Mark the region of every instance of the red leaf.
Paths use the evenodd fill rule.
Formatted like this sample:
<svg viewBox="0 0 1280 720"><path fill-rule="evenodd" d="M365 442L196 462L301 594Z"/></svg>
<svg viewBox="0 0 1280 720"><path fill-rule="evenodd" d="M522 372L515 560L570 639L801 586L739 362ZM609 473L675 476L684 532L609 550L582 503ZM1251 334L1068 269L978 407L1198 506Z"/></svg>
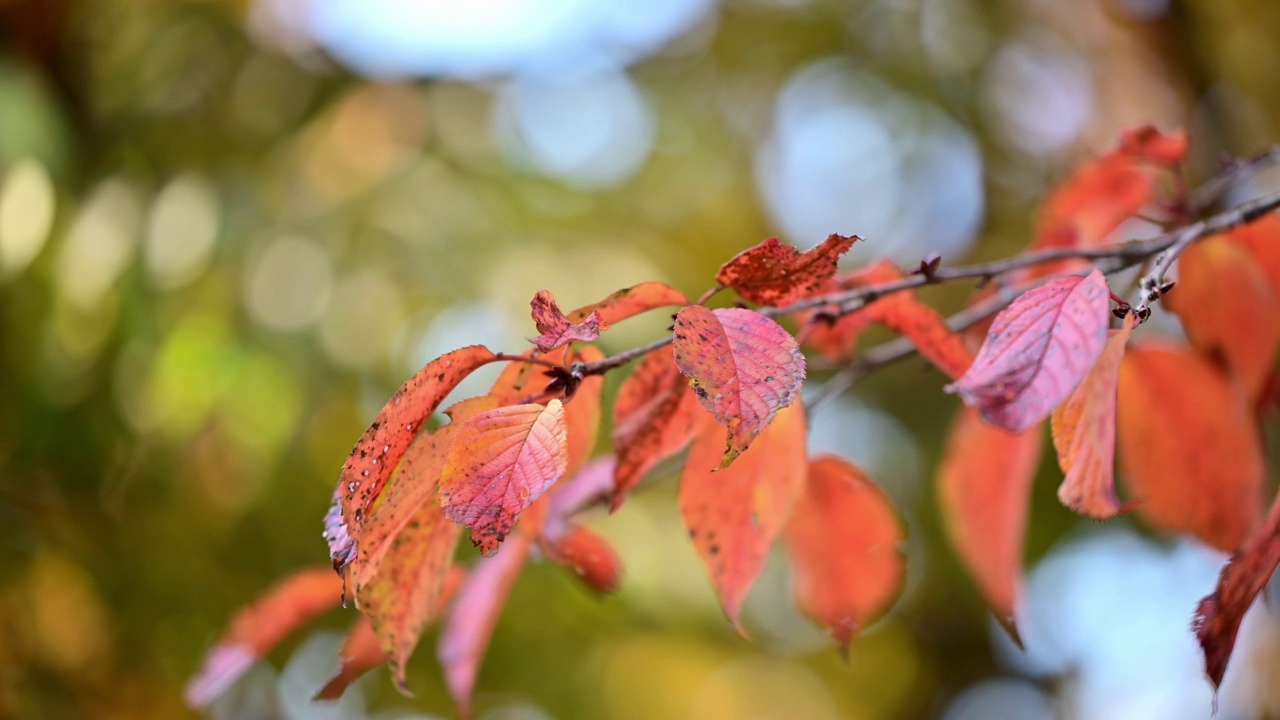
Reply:
<svg viewBox="0 0 1280 720"><path fill-rule="evenodd" d="M1209 355L1221 357L1226 366L1242 385L1246 396L1256 402L1273 370L1277 350L1280 346L1280 305L1264 271L1247 248L1225 236L1215 236L1192 245L1178 259L1178 286L1163 302L1178 314L1188 337L1196 348Z"/></svg>
<svg viewBox="0 0 1280 720"><path fill-rule="evenodd" d="M1118 149L1082 165L1047 198L1038 218L1034 248L1069 247L1090 247L1100 245L1122 223L1142 210L1154 197L1161 166L1180 163L1186 153L1187 143L1185 133L1179 132L1166 136L1147 126L1124 132ZM1039 275L1055 272L1064 266L1045 265L1038 270Z"/></svg>
<svg viewBox="0 0 1280 720"><path fill-rule="evenodd" d="M544 537L554 540L564 536L572 529L568 522L573 516L594 506L604 504L611 496L616 462L614 456L603 456L593 459L568 480L557 484L555 490L550 496L550 504L544 530Z"/></svg>
<svg viewBox="0 0 1280 720"><path fill-rule="evenodd" d="M612 546L604 537L585 527L573 526L559 539L543 542L543 548L548 558L557 563L571 568L589 588L601 593L609 593L616 589L622 579L622 561Z"/></svg>
<svg viewBox="0 0 1280 720"><path fill-rule="evenodd" d="M575 310L568 314L568 319L575 323L581 322L594 313L598 315L602 325L611 325L647 311L663 306L683 306L689 302L682 292L663 283L650 281L618 291L601 301Z"/></svg>
<svg viewBox="0 0 1280 720"><path fill-rule="evenodd" d="M567 434L564 409L560 400L552 399L548 405L528 404L503 407L478 414L460 427L448 455L440 482L442 506L450 519L471 529L472 540L485 555L491 555L514 526L521 513L565 473L568 459Z"/></svg>
<svg viewBox="0 0 1280 720"><path fill-rule="evenodd" d="M530 539L518 534L492 557L481 558L462 587L440 635L437 656L444 670L446 683L461 716L470 716L470 703L478 670L498 619L514 584L529 555Z"/></svg>
<svg viewBox="0 0 1280 720"><path fill-rule="evenodd" d="M903 526L887 498L860 469L835 456L822 456L810 463L807 482L786 529L786 541L795 572L795 592L798 606L811 618L824 625L845 651L855 632L888 607L900 590L904 575L903 556L899 546L905 537Z"/></svg>
<svg viewBox="0 0 1280 720"><path fill-rule="evenodd" d="M810 295L834 278L839 257L849 250L858 238L832 234L819 245L803 253L796 250L794 246L781 244L776 238L769 238L757 245L740 253L721 267L716 278L721 285L734 289L739 295L750 301L771 306L787 305Z"/></svg>
<svg viewBox="0 0 1280 720"><path fill-rule="evenodd" d="M571 323L560 309L550 292L544 290L537 293L531 302L532 317L541 336L532 340L539 351L546 352L576 341L594 341L607 326L598 314L592 313L579 323Z"/></svg>
<svg viewBox="0 0 1280 720"><path fill-rule="evenodd" d="M707 568L728 617L737 626L742 600L764 566L772 542L781 533L806 477L806 428L803 407L798 402L778 413L777 419L759 437L756 443L733 466L716 471L726 436L726 429L706 421L693 443L681 478L678 503L693 543Z"/></svg>
<svg viewBox="0 0 1280 720"><path fill-rule="evenodd" d="M386 657L379 644L368 617L362 615L353 626L339 653L340 665L336 673L330 678L313 699L331 701L339 699L348 687L367 672L386 661Z"/></svg>
<svg viewBox="0 0 1280 720"><path fill-rule="evenodd" d="M1015 607L1021 594L1023 545L1026 527L1030 488L1039 463L1042 442L1040 426L1018 434L1013 434L983 422L972 408L961 408L951 429L939 472L939 499L944 520L950 539L999 620L1013 633Z"/></svg>
<svg viewBox="0 0 1280 720"><path fill-rule="evenodd" d="M617 510L631 490L659 463L681 451L691 441L698 419L705 417L692 390L675 364L671 348L662 348L648 355L623 382L618 391L614 406L613 443L617 456L612 506L613 511Z"/></svg>
<svg viewBox="0 0 1280 720"><path fill-rule="evenodd" d="M240 677L261 657L292 632L319 614L339 604L342 596L342 580L330 568L313 568L300 571L284 579L266 594L237 613L229 629L206 655L202 669L186 686L184 693L187 704L194 708L204 707Z"/></svg>
<svg viewBox="0 0 1280 720"><path fill-rule="evenodd" d="M1241 623L1247 611L1260 591L1265 587L1280 563L1280 498L1273 503L1264 525L1240 549L1223 569L1214 592L1200 601L1193 622L1193 628L1204 654L1206 673L1216 688L1220 685L1229 661Z"/></svg>
<svg viewBox="0 0 1280 720"><path fill-rule="evenodd" d="M1120 366L1134 323L1133 315L1126 315L1122 328L1110 337L1093 368L1068 399L1053 413L1051 427L1059 464L1065 476L1057 494L1062 503L1076 512L1098 519L1110 518L1124 508L1116 496L1114 486L1114 465L1116 441L1116 399Z"/></svg>
<svg viewBox="0 0 1280 720"><path fill-rule="evenodd" d="M430 362L398 389L358 441L344 465L335 493L335 501L341 517L334 510L327 516L325 535L335 569L341 570L354 559L366 513L402 456L440 402L464 379L480 366L499 359L484 346L475 345L448 353Z"/></svg>
<svg viewBox="0 0 1280 720"><path fill-rule="evenodd" d="M728 428L728 444L721 467L727 467L769 423L777 412L796 400L805 377L805 361L794 338L777 323L755 311L737 308L711 310L699 305L688 305L678 313L674 327L673 359L681 372L692 379L691 385L701 404Z"/></svg>
<svg viewBox="0 0 1280 720"><path fill-rule="evenodd" d="M1086 277L1072 276L1056 279L1025 293L997 316L976 359L964 376L946 388L947 392L958 393L966 405L978 408L987 421L1014 432L1021 432L1044 420L1075 388L1094 364L1106 341L1108 319L1109 293L1104 276L1096 269Z"/></svg>
<svg viewBox="0 0 1280 720"><path fill-rule="evenodd" d="M931 307L920 302L912 291L900 291L874 300L858 310L841 316L832 323L824 319L824 311L828 316L839 309L830 307L807 313L802 321L810 326L806 342L833 363L845 362L852 357L858 337L872 324L880 324L909 339L914 343L922 356L952 378L962 375L973 362L973 353L960 335L951 331L942 316ZM905 275L889 261L883 260L841 279L838 289L851 289L880 285L904 279Z"/></svg>
<svg viewBox="0 0 1280 720"><path fill-rule="evenodd" d="M1174 347L1149 345L1131 349L1121 365L1118 398L1118 443L1121 467L1144 518L1160 529L1192 533L1208 544L1227 551L1237 548L1255 527L1262 512L1262 498L1265 468L1258 432L1245 399L1210 362L1189 351Z"/></svg>

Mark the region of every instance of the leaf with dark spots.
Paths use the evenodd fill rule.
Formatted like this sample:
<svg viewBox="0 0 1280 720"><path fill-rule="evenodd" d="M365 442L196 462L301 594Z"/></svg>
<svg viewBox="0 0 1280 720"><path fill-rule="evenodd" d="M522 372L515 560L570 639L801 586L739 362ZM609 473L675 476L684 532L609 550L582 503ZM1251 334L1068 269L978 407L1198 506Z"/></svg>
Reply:
<svg viewBox="0 0 1280 720"><path fill-rule="evenodd" d="M537 293L531 302L532 317L540 336L531 340L540 352L547 352L576 341L593 341L598 339L600 332L607 328L607 324L594 312L579 322L571 322L560 309L550 292L544 290Z"/></svg>
<svg viewBox="0 0 1280 720"><path fill-rule="evenodd" d="M340 522L334 517L326 517L325 535L334 567L339 570L355 557L365 516L403 455L441 401L464 379L479 367L499 359L484 346L475 345L448 353L430 362L399 388L358 441L344 465L335 493L341 512Z"/></svg>
<svg viewBox="0 0 1280 720"><path fill-rule="evenodd" d="M835 456L822 456L810 462L805 488L786 527L785 541L794 571L794 591L799 608L808 616L825 627L845 652L855 633L888 607L901 589L904 576L904 560L900 545L906 537L903 525L885 494L858 468Z"/></svg>
<svg viewBox="0 0 1280 720"><path fill-rule="evenodd" d="M617 456L611 509L616 511L628 495L655 466L684 449L692 439L698 419L707 417L690 386L676 365L671 348L662 348L646 356L620 387L615 401L612 439Z"/></svg>
<svg viewBox="0 0 1280 720"><path fill-rule="evenodd" d="M440 634L437 655L444 672L447 687L462 717L469 717L471 713L471 700L478 671L499 616L517 579L529 556L531 540L523 535L516 535L492 557L481 558L461 588Z"/></svg>
<svg viewBox="0 0 1280 720"><path fill-rule="evenodd" d="M1223 569L1214 592L1200 601L1193 620L1193 630L1203 651L1206 673L1216 688L1220 686L1233 650L1240 626L1248 610L1280 565L1280 497L1274 502L1263 526L1249 538Z"/></svg>
<svg viewBox="0 0 1280 720"><path fill-rule="evenodd" d="M263 596L239 611L233 619L230 627L206 655L202 669L185 687L184 696L188 705L194 708L203 708L249 670L252 664L272 649L288 635L321 613L338 605L342 596L342 581L330 568L312 568L297 572L284 579Z"/></svg>
<svg viewBox="0 0 1280 720"><path fill-rule="evenodd" d="M675 320L673 350L675 363L682 373L691 379L691 385L702 405L728 429L727 445L721 467L726 467L743 452L779 411L798 399L805 376L805 361L794 338L776 322L752 310L740 308L710 310L700 305L688 305L679 312Z"/></svg>
<svg viewBox="0 0 1280 720"><path fill-rule="evenodd" d="M1072 394L1052 415L1051 430L1059 464L1065 476L1057 494L1064 505L1079 513L1098 519L1112 518L1124 508L1115 493L1116 404L1120 367L1136 319L1130 314L1125 317L1122 328L1111 335L1093 368Z"/></svg>
<svg viewBox="0 0 1280 720"><path fill-rule="evenodd" d="M716 470L726 439L726 429L708 421L695 438L680 481L678 504L694 545L707 568L728 618L737 626L742 602L766 562L770 546L783 530L806 477L806 427L803 407L799 401L783 410L734 465Z"/></svg>
<svg viewBox="0 0 1280 720"><path fill-rule="evenodd" d="M833 234L815 247L802 253L793 246L781 244L776 238L769 238L757 245L740 253L721 267L715 279L722 285L732 289L749 301L770 306L788 305L812 294L826 284L835 276L839 257L849 250L858 238Z"/></svg>
<svg viewBox="0 0 1280 720"><path fill-rule="evenodd" d="M486 555L491 555L514 526L521 513L566 472L568 458L568 443L564 407L557 398L546 405L526 404L502 407L479 414L460 426L445 462L440 483L442 507L451 520L471 529L472 542Z"/></svg>
<svg viewBox="0 0 1280 720"><path fill-rule="evenodd" d="M1022 559L1031 485L1040 461L1043 431L1037 426L1018 434L984 423L973 409L962 406L949 433L938 475L938 497L945 526L952 543L999 620L1013 633L1015 626L1014 613L1022 588Z"/></svg>
<svg viewBox="0 0 1280 720"><path fill-rule="evenodd" d="M1121 363L1118 397L1118 446L1121 468L1140 514L1154 526L1168 531L1192 533L1204 542L1225 551L1236 549L1249 535L1261 517L1266 469L1259 433L1248 402L1239 387L1233 386L1216 366L1188 349L1150 343L1133 347Z"/></svg>
<svg viewBox="0 0 1280 720"><path fill-rule="evenodd" d="M647 311L666 306L683 306L689 302L682 292L661 282L649 281L616 292L599 302L576 309L568 314L569 321L575 323L583 322L593 313L599 317L602 324L611 325Z"/></svg>
<svg viewBox="0 0 1280 720"><path fill-rule="evenodd" d="M1070 276L1057 279L1026 292L997 316L977 357L962 377L946 387L946 391L959 394L965 404L977 408L987 421L1015 433L1028 429L1043 420L1066 399L1093 366L1106 341L1109 312L1109 292L1104 276L1096 269L1086 277Z"/></svg>

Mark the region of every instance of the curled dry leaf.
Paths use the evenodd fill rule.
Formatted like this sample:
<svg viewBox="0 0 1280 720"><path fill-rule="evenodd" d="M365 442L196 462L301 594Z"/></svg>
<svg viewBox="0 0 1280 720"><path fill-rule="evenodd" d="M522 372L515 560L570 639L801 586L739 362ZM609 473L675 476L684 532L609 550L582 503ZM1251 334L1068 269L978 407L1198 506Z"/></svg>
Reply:
<svg viewBox="0 0 1280 720"><path fill-rule="evenodd" d="M706 417L687 381L676 366L671 348L662 348L646 356L620 387L615 401L612 439L617 456L612 508L616 512L629 493L659 463L683 450L691 440L700 419Z"/></svg>
<svg viewBox="0 0 1280 720"><path fill-rule="evenodd" d="M481 413L461 425L448 454L440 480L441 504L449 519L471 529L472 542L486 555L491 555L514 526L521 513L565 473L568 460L567 432L564 407L557 398L546 405L526 404L503 407Z"/></svg>
<svg viewBox="0 0 1280 720"><path fill-rule="evenodd" d="M839 257L849 250L858 238L833 234L815 247L801 254L794 246L781 244L776 238L769 238L757 245L740 253L722 266L715 277L721 285L732 289L749 301L770 306L784 306L813 294L835 277Z"/></svg>
<svg viewBox="0 0 1280 720"><path fill-rule="evenodd" d="M1180 317L1184 329L1193 345L1207 355L1220 357L1251 401L1257 401L1273 369L1277 351L1280 347L1280 305L1263 269L1247 248L1225 236L1215 236L1192 245L1179 257L1177 287L1163 302Z"/></svg>
<svg viewBox="0 0 1280 720"><path fill-rule="evenodd" d="M576 309L568 314L569 322L581 323L592 314L596 314L604 324L611 325L647 311L666 306L683 306L689 302L682 292L661 282L649 281L616 292L599 302Z"/></svg>
<svg viewBox="0 0 1280 720"><path fill-rule="evenodd" d="M499 359L484 346L475 345L448 353L430 362L398 389L358 441L344 465L335 493L335 507L326 518L325 535L334 567L340 571L355 558L365 516L403 455L441 401L464 379L480 366Z"/></svg>
<svg viewBox="0 0 1280 720"><path fill-rule="evenodd" d="M206 655L202 669L186 686L184 696L188 705L194 708L203 708L246 672L254 663L294 630L321 613L339 604L343 592L341 579L330 568L313 568L300 571L286 578L261 597L237 613L229 629Z"/></svg>
<svg viewBox="0 0 1280 720"><path fill-rule="evenodd" d="M839 308L823 308L805 314L808 330L806 343L833 363L846 362L852 357L860 334L872 324L880 324L911 340L921 355L953 379L962 375L973 362L973 353L960 335L950 330L942 316L931 307L920 302L912 291L900 291L873 300L860 309L831 320L826 320ZM889 261L882 260L857 272L846 275L840 280L838 289L852 289L884 284L904 279L905 275Z"/></svg>
<svg viewBox="0 0 1280 720"><path fill-rule="evenodd" d="M546 352L577 341L595 341L602 330L607 329L607 325L597 313L591 313L579 322L572 322L561 310L549 291L538 291L530 304L532 316L540 335L532 341L539 351Z"/></svg>
<svg viewBox="0 0 1280 720"><path fill-rule="evenodd" d="M755 444L732 466L717 470L727 430L715 423L704 423L690 450L680 482L678 504L693 543L708 570L727 616L737 627L741 603L764 566L770 546L784 528L796 498L802 490L806 475L806 427L803 408L799 402L779 412L777 418L760 436Z"/></svg>
<svg viewBox="0 0 1280 720"><path fill-rule="evenodd" d="M528 558L531 542L525 535L516 535L493 556L482 558L459 590L457 599L445 621L439 640L437 656L443 668L447 687L462 717L470 716L470 704L478 671L496 624L513 586Z"/></svg>
<svg viewBox="0 0 1280 720"><path fill-rule="evenodd" d="M1022 585L1022 559L1027 519L1030 488L1040 461L1042 433L1038 426L1017 434L984 423L973 409L965 407L960 410L950 432L940 467L938 493L943 519L951 541L999 620L1016 638L1015 611Z"/></svg>
<svg viewBox="0 0 1280 720"><path fill-rule="evenodd" d="M1060 466L1065 475L1058 492L1059 499L1072 510L1093 518L1104 519L1116 515L1124 508L1116 496L1114 485L1114 467L1116 440L1116 402L1120 365L1134 325L1134 317L1130 314L1125 317L1121 329L1111 335L1093 368L1063 405L1054 411L1051 424L1052 436Z"/></svg>
<svg viewBox="0 0 1280 720"><path fill-rule="evenodd" d="M972 365L960 379L947 386L946 390L960 395L965 404L979 409L987 421L1015 433L1028 429L1046 418L1074 389L1093 366L1107 339L1109 292L1104 276L1096 269L1086 277L1070 276L1057 279L1024 293L996 317L984 343Z"/></svg>
<svg viewBox="0 0 1280 720"><path fill-rule="evenodd" d="M1192 533L1203 541L1227 552L1238 547L1255 527L1261 514L1265 469L1259 435L1244 397L1211 362L1186 349L1152 345L1131 348L1121 365L1118 398L1118 444L1121 467L1141 514L1156 527L1170 531Z"/></svg>
<svg viewBox="0 0 1280 720"><path fill-rule="evenodd" d="M700 403L728 429L727 445L721 467L726 467L745 450L781 409L798 399L805 376L805 361L794 338L776 322L752 310L737 308L711 310L699 305L688 305L679 312L675 320L673 349L675 362L680 371L691 379L691 385Z"/></svg>
<svg viewBox="0 0 1280 720"><path fill-rule="evenodd" d="M561 536L553 541L549 539L541 545L549 559L573 570L588 587L600 593L609 593L617 588L622 578L623 567L621 559L607 539L590 529L580 526L572 526Z"/></svg>
<svg viewBox="0 0 1280 720"><path fill-rule="evenodd" d="M1273 503L1264 525L1246 542L1223 569L1214 592L1200 601L1193 620L1193 629L1203 652L1206 673L1216 687L1220 686L1233 650L1238 632L1246 612L1280 565L1280 498Z"/></svg>
<svg viewBox="0 0 1280 720"><path fill-rule="evenodd" d="M823 456L810 462L807 481L786 528L785 539L794 570L796 602L802 611L829 630L844 652L856 632L890 605L902 587L905 561L899 545L905 538L904 528L887 497L860 469L837 457Z"/></svg>

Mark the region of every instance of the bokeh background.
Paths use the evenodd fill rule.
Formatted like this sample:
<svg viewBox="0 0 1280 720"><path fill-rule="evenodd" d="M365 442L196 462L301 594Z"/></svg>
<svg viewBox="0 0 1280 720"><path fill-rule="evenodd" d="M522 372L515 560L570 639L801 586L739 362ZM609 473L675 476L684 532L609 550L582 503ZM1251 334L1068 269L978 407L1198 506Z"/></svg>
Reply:
<svg viewBox="0 0 1280 720"><path fill-rule="evenodd" d="M517 350L532 333L526 302L540 288L572 307L649 278L699 294L725 258L771 234L806 247L834 232L863 235L850 265L885 255L908 264L935 250L951 261L1007 255L1026 245L1038 199L1082 157L1106 147L1119 128L1143 121L1192 133L1191 181L1210 176L1222 155L1256 152L1276 141L1280 112L1280 5L1269 0L385 0L0 0L0 718L191 718L180 689L233 611L290 571L327 560L319 526L343 457L388 394L427 359L467 343ZM558 567L536 564L520 580L480 675L477 709L485 720L724 718L1209 718L1211 700L1187 626L1194 600L1210 590L1222 557L1185 540L1152 537L1134 521L1083 523L1055 502L1058 471L1049 457L1033 495L1025 653L1014 648L995 627L942 536L931 477L955 402L917 362L883 371L817 417L812 444L867 466L897 501L909 526L909 583L894 610L857 641L848 664L789 604L785 566L774 561L746 606L747 644L726 624L674 510L673 482L658 483L594 526L615 541L629 569L622 591L600 600ZM379 669L331 707L306 702L328 672L351 610L330 614L276 651L207 712L214 718L450 717L429 632L410 670L416 700L399 697ZM1271 654L1266 606L1253 615L1218 717L1264 717ZM660 318L617 326L601 344L625 350L661 332ZM926 293L946 310L960 306L967 287Z"/></svg>

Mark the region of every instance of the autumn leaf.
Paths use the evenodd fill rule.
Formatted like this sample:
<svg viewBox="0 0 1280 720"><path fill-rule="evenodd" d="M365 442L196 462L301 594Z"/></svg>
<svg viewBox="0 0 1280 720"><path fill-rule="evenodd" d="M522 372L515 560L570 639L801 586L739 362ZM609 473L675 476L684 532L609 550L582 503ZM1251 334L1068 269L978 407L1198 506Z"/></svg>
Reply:
<svg viewBox="0 0 1280 720"><path fill-rule="evenodd" d="M361 616L352 627L339 652L339 668L314 697L314 700L332 701L339 699L348 687L367 672L381 664L387 659L379 643L368 616Z"/></svg>
<svg viewBox="0 0 1280 720"><path fill-rule="evenodd" d="M188 705L194 708L206 706L246 672L258 660L292 632L323 612L338 605L343 591L341 578L328 568L313 568L297 572L284 579L263 596L237 613L228 630L206 655L202 669L185 687L184 696Z"/></svg>
<svg viewBox="0 0 1280 720"><path fill-rule="evenodd" d="M1114 486L1114 465L1116 441L1116 400L1120 365L1134 325L1134 317L1130 314L1125 317L1122 327L1109 338L1093 368L1066 401L1053 412L1051 425L1052 436L1059 464L1065 476L1057 494L1061 502L1076 512L1098 519L1106 519L1119 513L1124 508L1116 496Z"/></svg>
<svg viewBox="0 0 1280 720"><path fill-rule="evenodd" d="M673 352L670 348L662 348L649 354L621 384L614 404L612 441L617 457L611 510L616 511L633 488L637 486L647 473L664 460L680 452L692 439L698 420L706 416L688 383L675 363Z"/></svg>
<svg viewBox="0 0 1280 720"><path fill-rule="evenodd" d="M803 253L799 252L794 246L784 245L772 237L755 246L740 253L722 266L715 277L721 285L733 289L742 297L750 301L769 306L781 306L790 304L810 295L835 277L839 257L849 250L858 238L833 234L817 246Z"/></svg>
<svg viewBox="0 0 1280 720"><path fill-rule="evenodd" d="M861 333L873 324L879 324L911 340L922 356L952 378L961 376L973 362L973 353L960 335L950 330L945 320L936 310L920 302L912 291L899 291L871 300L864 307L831 320L826 319L839 308L826 307L805 314L801 321L809 325L806 342L832 363L847 362L852 356ZM885 284L903 280L906 276L888 260L882 260L840 279L838 289L846 290Z"/></svg>
<svg viewBox="0 0 1280 720"><path fill-rule="evenodd" d="M1187 151L1186 135L1182 131L1165 136L1148 125L1123 132L1117 149L1082 165L1047 197L1039 214L1033 248L1040 249L1059 247L1092 247L1102 244L1121 223L1137 214L1154 199L1160 175L1166 167L1180 163ZM1041 275L1058 271L1066 266L1059 264L1042 266L1036 274Z"/></svg>
<svg viewBox="0 0 1280 720"><path fill-rule="evenodd" d="M835 456L822 456L810 462L807 482L787 525L785 539L794 570L794 590L799 608L815 621L825 626L845 652L856 631L888 607L900 590L904 575L903 556L899 545L905 538L904 528L885 494L858 468Z"/></svg>
<svg viewBox="0 0 1280 720"><path fill-rule="evenodd" d="M1209 361L1188 350L1170 346L1149 345L1131 348L1121 365L1118 398L1118 444L1120 464L1141 514L1156 527L1170 531L1192 533L1203 541L1225 551L1233 550L1246 539L1261 515L1265 468L1259 436L1244 398Z"/></svg>
<svg viewBox="0 0 1280 720"><path fill-rule="evenodd" d="M580 323L594 313L599 317L602 325L610 325L656 308L667 306L683 306L689 302L682 292L661 282L649 281L618 291L601 301L576 309L568 314L569 322Z"/></svg>
<svg viewBox="0 0 1280 720"><path fill-rule="evenodd" d="M972 408L962 407L952 425L939 470L938 494L946 529L953 545L969 570L996 616L1015 637L1015 608L1021 595L1023 551L1031 484L1039 464L1042 441L1041 427L1037 426L1018 434L984 423Z"/></svg>
<svg viewBox="0 0 1280 720"><path fill-rule="evenodd" d="M1179 316L1188 338L1195 347L1210 356L1220 357L1233 376L1239 380L1247 397L1256 402L1273 370L1277 351L1280 347L1280 305L1264 271L1247 248L1222 235L1203 240L1187 248L1178 259L1178 280L1175 289L1163 302Z"/></svg>
<svg viewBox="0 0 1280 720"><path fill-rule="evenodd" d="M673 348L675 363L682 373L691 378L691 385L700 403L728 429L727 444L721 467L726 467L743 452L779 411L797 400L805 375L805 361L794 338L776 322L752 310L737 308L711 310L699 305L688 305L680 311L675 319Z"/></svg>
<svg viewBox="0 0 1280 720"><path fill-rule="evenodd" d="M707 568L727 616L737 627L742 600L763 568L774 539L782 532L797 496L802 492L807 470L806 455L806 425L800 401L782 411L737 463L717 471L726 436L726 428L708 421L694 441L680 481L678 504L694 546Z"/></svg>
<svg viewBox="0 0 1280 720"><path fill-rule="evenodd" d="M550 496L548 514L543 531L544 536L553 540L563 536L573 528L569 523L573 516L595 506L604 504L611 497L616 461L613 455L605 455L590 460L578 472L568 479L557 484Z"/></svg>
<svg viewBox="0 0 1280 720"><path fill-rule="evenodd" d="M1280 562L1280 497L1273 504L1264 524L1233 556L1228 564L1222 569L1218 583L1213 593L1199 602L1193 621L1193 630L1203 651L1206 673L1216 688L1220 686L1233 650L1238 632L1245 615L1256 597L1268 583Z"/></svg>
<svg viewBox="0 0 1280 720"><path fill-rule="evenodd" d="M540 336L531 340L540 352L547 352L576 341L594 341L607 326L598 314L593 312L580 322L572 323L560 309L550 292L544 290L537 293L531 302L532 317Z"/></svg>
<svg viewBox="0 0 1280 720"><path fill-rule="evenodd" d="M438 644L437 657L443 668L447 687L462 717L470 716L470 704L478 671L498 618L517 579L528 558L531 540L522 535L516 535L493 556L481 558L461 588L442 629Z"/></svg>
<svg viewBox="0 0 1280 720"><path fill-rule="evenodd" d="M601 593L609 593L617 588L622 578L622 562L616 551L604 537L589 529L581 526L573 526L557 539L544 541L542 547L548 559L572 569L589 588Z"/></svg>
<svg viewBox="0 0 1280 720"><path fill-rule="evenodd" d="M449 519L471 529L472 542L486 555L492 555L526 508L565 473L568 459L567 432L564 407L557 398L545 406L533 403L503 407L478 414L460 427L447 457L440 481L441 503Z"/></svg>
<svg viewBox="0 0 1280 720"><path fill-rule="evenodd" d="M1227 234L1231 241L1245 248L1268 279L1268 283L1274 295L1280 299L1280 214L1273 212L1265 215L1248 224L1236 227Z"/></svg>
<svg viewBox="0 0 1280 720"><path fill-rule="evenodd" d="M1104 276L1096 269L1086 277L1070 276L1057 279L1026 292L997 316L974 363L961 378L946 387L946 391L959 394L965 404L979 409L987 421L1015 433L1025 430L1045 419L1074 389L1093 366L1106 341L1108 320L1109 293Z"/></svg>
<svg viewBox="0 0 1280 720"><path fill-rule="evenodd" d="M441 401L464 379L480 366L499 359L490 351L479 344L448 353L427 364L397 390L356 444L344 465L335 493L336 508L340 513L331 512L326 518L325 535L334 567L340 571L354 559L366 513L403 455Z"/></svg>

